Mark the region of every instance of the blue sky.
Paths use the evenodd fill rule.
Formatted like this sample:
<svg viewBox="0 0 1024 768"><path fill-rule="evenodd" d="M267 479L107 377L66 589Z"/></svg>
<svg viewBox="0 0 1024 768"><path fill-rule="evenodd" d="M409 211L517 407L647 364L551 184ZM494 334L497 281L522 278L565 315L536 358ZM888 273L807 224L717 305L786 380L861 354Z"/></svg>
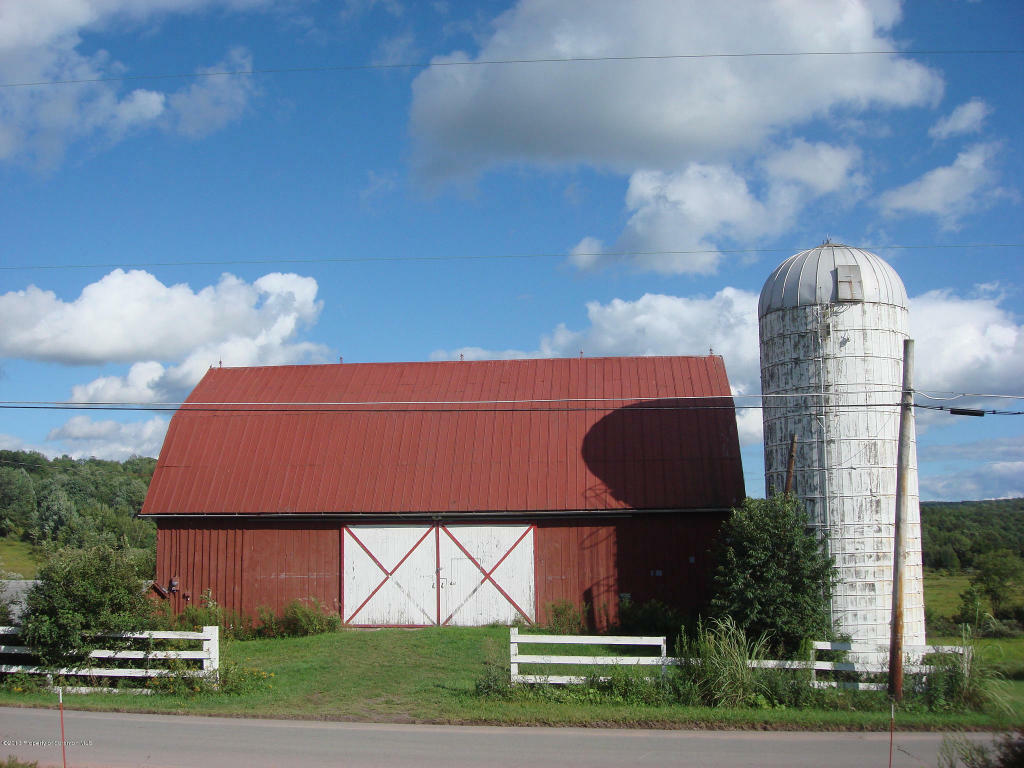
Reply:
<svg viewBox="0 0 1024 768"><path fill-rule="evenodd" d="M826 238L872 249L896 267L909 291L920 390L1024 395L1022 176L1022 54L933 52L1021 49L1024 9L1018 2L739 2L579 1L449 2L254 0L51 0L0 6L0 84L82 79L94 82L0 88L0 400L179 402L210 365L383 361L542 355L722 354L737 393L758 393L756 297L779 261ZM1007 415L970 419L918 414L922 498L958 499L1024 495L1024 419ZM115 458L159 452L167 414L4 410L0 447ZM739 419L749 493L763 491L759 414L752 409ZM895 54L608 60L615 57L885 50ZM582 57L601 61L466 65L462 62ZM310 70L233 76L147 77L254 70ZM1021 401L985 400L982 406L1020 410Z"/></svg>

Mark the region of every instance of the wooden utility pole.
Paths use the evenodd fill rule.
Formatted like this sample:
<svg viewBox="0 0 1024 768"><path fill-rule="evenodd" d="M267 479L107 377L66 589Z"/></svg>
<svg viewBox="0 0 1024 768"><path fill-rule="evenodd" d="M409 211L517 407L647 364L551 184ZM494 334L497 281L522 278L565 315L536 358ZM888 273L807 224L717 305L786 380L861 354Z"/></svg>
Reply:
<svg viewBox="0 0 1024 768"><path fill-rule="evenodd" d="M791 434L791 440L789 453L785 486L785 493L789 494L793 492L793 488L795 467L796 450L797 446L797 433Z"/></svg>
<svg viewBox="0 0 1024 768"><path fill-rule="evenodd" d="M897 462L894 531L893 584L892 603L888 693L897 703L903 700L903 582L905 563L905 542L904 523L907 501L907 480L910 452L910 437L913 415L913 393L912 382L914 341L906 338L903 353L903 375L900 414Z"/></svg>

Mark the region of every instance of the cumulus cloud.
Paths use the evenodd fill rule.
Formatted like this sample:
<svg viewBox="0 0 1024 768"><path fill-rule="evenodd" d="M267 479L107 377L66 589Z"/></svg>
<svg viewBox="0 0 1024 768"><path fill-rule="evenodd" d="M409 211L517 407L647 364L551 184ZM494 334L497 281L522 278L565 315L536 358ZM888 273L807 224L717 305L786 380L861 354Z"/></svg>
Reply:
<svg viewBox="0 0 1024 768"><path fill-rule="evenodd" d="M157 126L170 126L190 136L202 136L238 118L252 94L252 85L243 78L223 78L237 82L221 83L200 82L173 94L138 88L125 93L123 85L113 82L80 82L71 87L24 87L0 89L0 161L19 161L45 168L58 164L70 144L82 140L117 141L131 131ZM85 53L82 38L91 31L103 30L119 24L147 22L167 14L194 12L217 6L240 10L266 4L260 0L80 0L73 2L13 2L0 4L0 83L23 83L71 80L94 81L125 74L127 68L106 51ZM232 52L217 68L252 66L243 53Z"/></svg>
<svg viewBox="0 0 1024 768"><path fill-rule="evenodd" d="M779 132L821 118L855 114L873 107L905 107L935 103L942 94L943 82L935 71L898 55L889 56L665 59L655 61L554 63L517 66L432 66L414 80L411 119L419 169L427 178L438 179L474 173L496 164L523 161L544 164L588 163L628 171L640 168L679 168L689 162L717 162L730 155L754 152ZM461 50L433 60L439 65L468 61L560 57L589 57L762 51L769 40L771 51L895 49L889 33L900 17L896 0L860 2L809 0L802 2L708 3L697 0L649 0L641 13L619 0L571 0L557 4L536 0L522 0L494 21L492 32L475 55Z"/></svg>
<svg viewBox="0 0 1024 768"><path fill-rule="evenodd" d="M861 150L854 146L836 146L823 142L812 143L797 138L789 147L769 154L763 162L764 168L773 179L800 183L819 195L842 191L846 192L860 190L866 183L866 178L856 171L861 162Z"/></svg>
<svg viewBox="0 0 1024 768"><path fill-rule="evenodd" d="M625 202L632 215L611 250L593 236L584 237L570 252L569 262L580 269L595 269L620 259L612 253L628 253L631 267L667 274L714 274L722 258L719 244L724 240L741 243L753 242L758 238L777 235L789 228L803 209L820 196L840 192L857 194L866 182L858 171L860 151L853 146L840 147L797 139L790 146L767 155L761 166L761 196L753 191L747 179L728 165L692 162L680 172L638 171L631 175Z"/></svg>
<svg viewBox="0 0 1024 768"><path fill-rule="evenodd" d="M318 287L315 279L292 274L271 273L251 283L225 273L217 284L194 290L186 284L166 285L145 270L116 270L86 286L74 301L64 301L54 293L32 286L0 295L0 315L5 316L5 332L0 338L0 354L9 357L72 364L96 364L150 360L176 360L200 348L214 348L237 341L258 346L261 342L282 344L293 336L299 325L314 323L323 304L316 299Z"/></svg>
<svg viewBox="0 0 1024 768"><path fill-rule="evenodd" d="M941 140L962 134L979 132L983 125L985 118L991 113L991 109L986 102L981 99L975 98L959 106L949 115L941 119L929 129L929 136L937 140Z"/></svg>
<svg viewBox="0 0 1024 768"><path fill-rule="evenodd" d="M898 188L887 191L880 198L881 209L886 215L893 216L916 214L935 216L945 228L955 228L964 215L988 204L997 197L1007 193L996 186L998 175L994 167L998 146L992 143L979 143L959 153L951 165L936 168L926 173L918 179Z"/></svg>
<svg viewBox="0 0 1024 768"><path fill-rule="evenodd" d="M228 76L213 74L224 72L251 72L253 65L252 57L244 48L234 48L223 61L199 72L206 75L187 88L168 97L170 124L175 131L190 138L202 138L221 129L242 116L256 91L256 85L250 75Z"/></svg>
<svg viewBox="0 0 1024 768"><path fill-rule="evenodd" d="M133 455L158 456L169 422L164 418L157 416L142 422L124 423L111 420L96 421L85 415L71 417L62 427L51 430L47 436L47 441L61 443L61 451L76 458L100 457L113 460L124 460Z"/></svg>
<svg viewBox="0 0 1024 768"><path fill-rule="evenodd" d="M937 290L910 299L911 332L915 338L915 382L918 390L1023 394L1021 382L1024 382L1024 326L1014 314L1003 306L1004 298L998 294L969 298L959 297L950 290Z"/></svg>

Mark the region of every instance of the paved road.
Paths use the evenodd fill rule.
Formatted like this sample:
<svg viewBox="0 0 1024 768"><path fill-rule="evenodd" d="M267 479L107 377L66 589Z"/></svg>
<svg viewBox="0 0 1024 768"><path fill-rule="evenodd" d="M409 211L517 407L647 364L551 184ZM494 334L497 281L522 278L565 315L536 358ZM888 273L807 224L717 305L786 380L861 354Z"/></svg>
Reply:
<svg viewBox="0 0 1024 768"><path fill-rule="evenodd" d="M403 767L407 766L529 768L548 766L585 766L595 768L632 766L771 767L818 766L861 768L888 765L888 734L668 731L611 729L470 727L349 723L192 717L64 711L68 766L102 768L145 766L156 768L257 768L285 766ZM56 710L0 708L0 761L10 754L48 766L61 765L59 721ZM903 768L935 767L941 734L898 733L893 765Z"/></svg>

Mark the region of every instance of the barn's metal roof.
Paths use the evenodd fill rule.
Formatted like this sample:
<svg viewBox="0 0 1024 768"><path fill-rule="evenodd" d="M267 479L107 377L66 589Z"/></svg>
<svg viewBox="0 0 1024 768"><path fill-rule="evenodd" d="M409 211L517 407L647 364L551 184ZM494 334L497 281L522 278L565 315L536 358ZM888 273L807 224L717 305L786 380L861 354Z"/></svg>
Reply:
<svg viewBox="0 0 1024 768"><path fill-rule="evenodd" d="M900 277L888 263L869 251L841 244L828 242L820 246L793 255L777 267L764 284L759 298L759 318L779 309L787 309L799 306L854 301L872 302L907 307L907 294ZM844 294L844 279L853 279L854 295ZM855 268L855 272L844 274L844 268Z"/></svg>
<svg viewBox="0 0 1024 768"><path fill-rule="evenodd" d="M735 416L722 358L706 357L593 358L294 366L211 369L171 420L142 515L395 514L725 508L740 502L744 493Z"/></svg>

